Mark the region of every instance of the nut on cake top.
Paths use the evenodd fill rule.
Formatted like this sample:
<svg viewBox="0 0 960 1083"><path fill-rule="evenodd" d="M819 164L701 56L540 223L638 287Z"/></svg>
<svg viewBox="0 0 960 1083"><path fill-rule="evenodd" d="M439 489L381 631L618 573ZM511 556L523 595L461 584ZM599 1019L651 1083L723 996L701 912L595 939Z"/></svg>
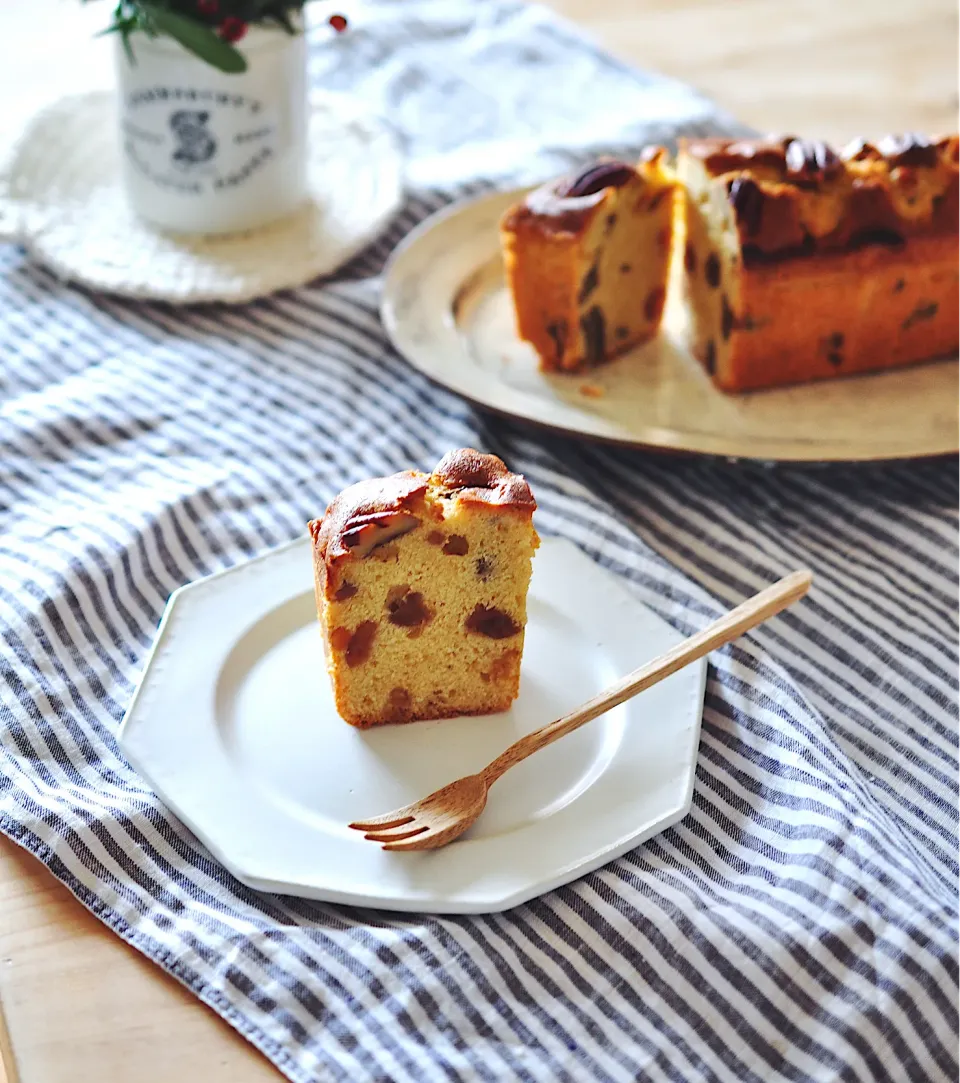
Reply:
<svg viewBox="0 0 960 1083"><path fill-rule="evenodd" d="M823 142L787 136L753 140L701 139L680 141L681 174L688 183L718 185L724 188L734 213L746 260L791 254L801 250L838 251L876 243L898 244L910 236L956 232L958 220L958 135L931 138L913 133L886 137L872 144L859 138L838 152ZM694 161L702 167L702 178L695 178L689 168Z"/></svg>

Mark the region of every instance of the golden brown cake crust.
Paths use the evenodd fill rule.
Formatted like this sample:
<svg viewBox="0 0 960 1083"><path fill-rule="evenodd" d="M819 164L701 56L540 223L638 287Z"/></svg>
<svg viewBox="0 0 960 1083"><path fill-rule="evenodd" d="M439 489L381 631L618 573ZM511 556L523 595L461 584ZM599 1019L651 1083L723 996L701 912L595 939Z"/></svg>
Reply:
<svg viewBox="0 0 960 1083"><path fill-rule="evenodd" d="M311 521L307 526L314 543L315 559L324 565L327 592L338 590L338 577L333 571L337 564L366 556L372 549L398 537L420 522L413 509L419 509L424 495L431 485L453 492L465 503L480 503L531 516L537 506L529 485L523 477L511 472L497 456L466 448L449 452L437 465L432 475L411 471L362 481L347 488L334 499L321 519Z"/></svg>
<svg viewBox="0 0 960 1083"><path fill-rule="evenodd" d="M898 245L913 236L955 234L958 226L958 135L932 138L913 133L901 136L888 136L872 144L859 139L838 153L825 143L788 137L759 140L681 140L681 153L700 160L710 177L723 180L735 217L746 264L807 253L849 250L875 243Z"/></svg>
<svg viewBox="0 0 960 1083"><path fill-rule="evenodd" d="M548 182L528 194L525 199L506 214L500 227L509 233L530 230L546 235L562 233L577 234L584 229L603 204L607 190L620 188L636 177L653 180L660 177L666 152L661 146L651 146L644 150L638 163L629 164L618 159L604 158L576 172Z"/></svg>
<svg viewBox="0 0 960 1083"><path fill-rule="evenodd" d="M425 492L429 482L428 475L407 471L385 477L365 480L349 487L339 494L329 506L321 519L311 521L308 526L317 554L329 565L367 551L374 545L387 540L387 532L396 529L399 534L407 516L403 513L416 498Z"/></svg>
<svg viewBox="0 0 960 1083"><path fill-rule="evenodd" d="M901 366L956 351L959 320L956 239L926 236L909 238L895 253L880 245L866 246L852 251L823 253L793 262L774 262L744 269L740 300L748 313L734 320L730 341L735 345L730 365L718 367L713 379L724 391L740 391L824 379ZM780 318L754 330L750 313L778 313Z"/></svg>
<svg viewBox="0 0 960 1083"><path fill-rule="evenodd" d="M532 515L537 506L529 485L522 476L512 473L498 457L469 449L460 449L449 453L438 463L433 475L433 482L448 489L458 491L462 501L497 505Z"/></svg>

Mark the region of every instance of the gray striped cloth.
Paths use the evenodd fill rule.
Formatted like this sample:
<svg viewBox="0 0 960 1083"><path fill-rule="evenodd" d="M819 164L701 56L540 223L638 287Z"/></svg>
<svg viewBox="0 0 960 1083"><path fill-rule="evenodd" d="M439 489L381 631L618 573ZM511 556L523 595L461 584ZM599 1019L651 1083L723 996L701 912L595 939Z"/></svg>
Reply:
<svg viewBox="0 0 960 1083"><path fill-rule="evenodd" d="M730 122L684 86L627 70L541 10L509 0L382 0L365 5L350 35L312 43L316 85L351 91L389 112L409 151L411 197L388 235L335 278L237 309L125 303L61 284L14 248L0 248L0 828L40 858L102 921L185 984L255 1044L292 1080L409 1083L448 1081L938 1081L958 1078L956 461L818 468L756 465L606 449L484 416L419 376L390 349L377 317L378 276L388 250L417 222L456 195L553 171L598 150L627 150L680 131L731 130ZM797 565L813 567L817 583L804 605L712 657L692 812L677 826L585 879L501 915L445 918L347 909L252 892L235 881L164 808L118 753L115 736L170 592L299 535L337 489L366 475L433 464L451 446L490 449L530 477L540 502L539 529L565 536L624 579L644 604L688 632Z"/></svg>

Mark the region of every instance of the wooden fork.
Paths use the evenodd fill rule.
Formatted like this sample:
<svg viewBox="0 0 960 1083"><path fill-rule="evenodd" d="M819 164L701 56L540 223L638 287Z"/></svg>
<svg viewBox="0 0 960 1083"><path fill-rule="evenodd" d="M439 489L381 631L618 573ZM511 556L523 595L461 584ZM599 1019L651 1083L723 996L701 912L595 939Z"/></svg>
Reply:
<svg viewBox="0 0 960 1083"><path fill-rule="evenodd" d="M408 851L440 848L459 837L478 819L485 807L490 786L508 770L536 752L625 701L781 611L806 594L813 579L810 571L800 570L787 576L743 603L698 633L690 637L651 662L645 664L572 712L519 739L478 773L460 778L419 801L372 819L351 823L349 827L365 833L363 838L379 843L388 851Z"/></svg>

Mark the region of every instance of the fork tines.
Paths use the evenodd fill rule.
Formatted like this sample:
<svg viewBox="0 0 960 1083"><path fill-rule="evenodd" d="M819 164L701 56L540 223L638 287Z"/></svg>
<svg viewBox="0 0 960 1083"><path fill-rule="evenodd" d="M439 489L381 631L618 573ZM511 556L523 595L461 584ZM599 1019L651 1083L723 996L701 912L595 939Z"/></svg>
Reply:
<svg viewBox="0 0 960 1083"><path fill-rule="evenodd" d="M384 816L360 822L354 822L347 825L352 829L365 832L364 839L386 844L400 842L406 839L425 833L429 828L425 825L420 825L404 831L396 830L415 823L415 818L411 815L399 815L395 812Z"/></svg>

